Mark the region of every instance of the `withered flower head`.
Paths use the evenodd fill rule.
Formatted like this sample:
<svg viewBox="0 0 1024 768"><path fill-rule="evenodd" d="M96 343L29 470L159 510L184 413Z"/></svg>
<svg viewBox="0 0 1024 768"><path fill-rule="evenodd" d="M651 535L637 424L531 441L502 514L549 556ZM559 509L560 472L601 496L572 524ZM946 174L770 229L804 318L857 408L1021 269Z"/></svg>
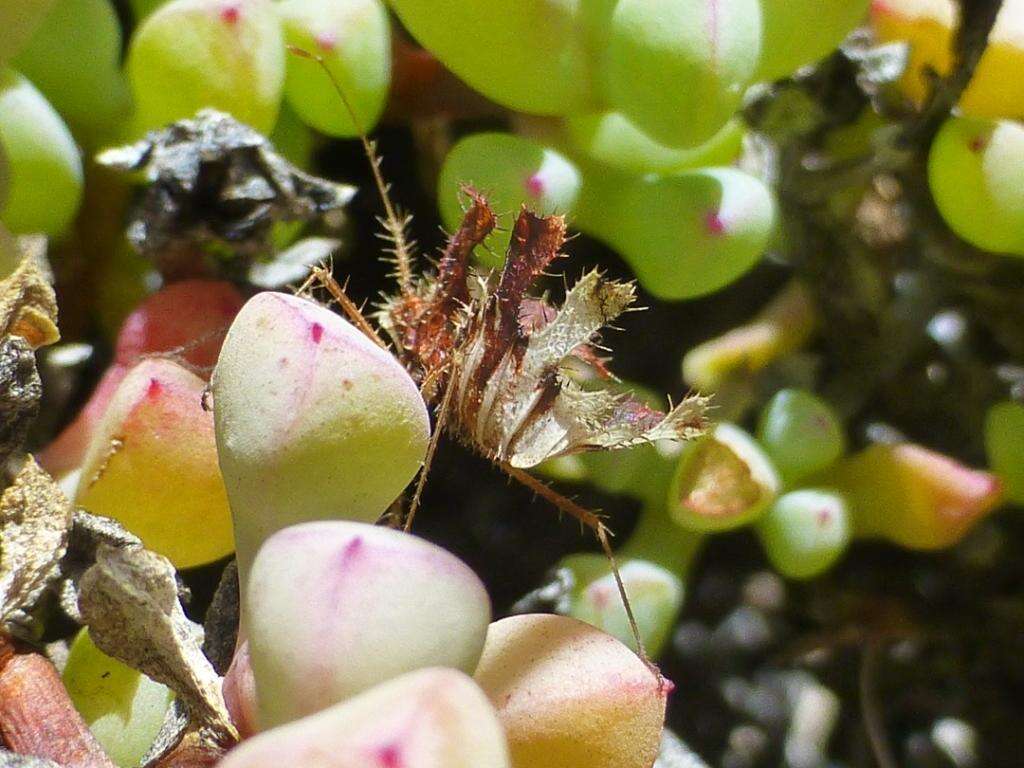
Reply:
<svg viewBox="0 0 1024 768"><path fill-rule="evenodd" d="M609 375L591 347L600 330L629 308L636 296L633 284L606 280L595 270L584 275L568 292L561 307L550 306L544 299L528 296L529 288L559 254L567 233L562 216L539 217L524 208L515 222L505 264L495 281L480 279L469 270L470 255L496 225L495 217L484 197L468 189L471 205L442 256L436 275L421 278L415 287L387 300L378 319L397 347L403 363L421 382L427 400L439 400L449 430L484 456L517 468L528 468L558 456L592 450L614 450L662 439L690 439L704 430L704 398L689 396L665 415L632 396L603 389L586 389L567 374L569 363L582 361Z"/></svg>

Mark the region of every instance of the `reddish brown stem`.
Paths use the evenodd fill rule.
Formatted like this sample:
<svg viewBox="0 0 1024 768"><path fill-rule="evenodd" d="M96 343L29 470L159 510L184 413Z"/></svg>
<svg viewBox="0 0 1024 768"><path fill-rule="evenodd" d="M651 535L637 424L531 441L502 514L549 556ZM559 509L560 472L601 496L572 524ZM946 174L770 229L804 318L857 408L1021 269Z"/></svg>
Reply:
<svg viewBox="0 0 1024 768"><path fill-rule="evenodd" d="M50 661L38 653L18 648L8 636L0 634L0 737L7 748L17 753L45 758L67 768L115 768L113 763L93 736L72 703L56 669Z"/></svg>

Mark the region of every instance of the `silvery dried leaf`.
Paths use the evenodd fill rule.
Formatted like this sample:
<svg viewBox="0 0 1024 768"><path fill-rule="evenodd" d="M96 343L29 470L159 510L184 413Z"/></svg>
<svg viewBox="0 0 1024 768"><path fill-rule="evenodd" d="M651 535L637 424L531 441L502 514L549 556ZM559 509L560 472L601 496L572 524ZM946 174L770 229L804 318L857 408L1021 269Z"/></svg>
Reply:
<svg viewBox="0 0 1024 768"><path fill-rule="evenodd" d="M0 339L0 468L5 467L9 459L22 450L30 427L37 415L42 394L42 384L36 368L34 351L28 341L21 336L9 335Z"/></svg>
<svg viewBox="0 0 1024 768"><path fill-rule="evenodd" d="M60 563L61 580L56 590L61 608L69 618L80 624L85 623L81 616L78 606L79 581L86 570L95 563L97 549L102 545L122 548L131 546L142 547L141 541L113 519L94 515L81 509L75 509L66 552Z"/></svg>
<svg viewBox="0 0 1024 768"><path fill-rule="evenodd" d="M217 734L219 740L226 742L238 739L221 692L221 679L202 651L203 632L201 627L187 619L179 601L175 570L167 559L141 547L115 547L102 544L97 548L95 564L82 575L79 587L79 609L89 628L92 639L101 650L171 688L188 708L194 724Z"/></svg>
<svg viewBox="0 0 1024 768"><path fill-rule="evenodd" d="M576 585L573 571L569 568L560 567L552 570L548 573L546 582L517 600L510 608L509 613L513 614L544 613L552 612L567 615L571 607L572 596Z"/></svg>
<svg viewBox="0 0 1024 768"><path fill-rule="evenodd" d="M268 290L276 290L302 280L308 275L311 266L327 261L341 244L341 240L321 237L308 237L298 241L288 248L275 254L268 260L254 262L249 268L248 281L255 286Z"/></svg>
<svg viewBox="0 0 1024 768"><path fill-rule="evenodd" d="M881 88L898 80L906 71L910 57L910 46L906 41L900 41L877 45L871 35L852 35L841 48L842 54L859 66L856 77L857 83L867 94L875 95Z"/></svg>
<svg viewBox="0 0 1024 768"><path fill-rule="evenodd" d="M0 768L63 768L56 763L45 758L19 754L0 748Z"/></svg>
<svg viewBox="0 0 1024 768"><path fill-rule="evenodd" d="M224 247L234 255L255 256L268 254L272 224L279 221L312 221L344 206L354 194L354 187L324 180L305 173L277 154L267 138L222 112L205 108L190 119L178 121L163 129L152 131L142 140L129 146L106 150L96 158L101 164L128 172L143 170L149 184L128 226L128 238L140 253L157 256L165 250L207 244Z"/></svg>
<svg viewBox="0 0 1024 768"><path fill-rule="evenodd" d="M6 622L14 613L29 608L59 573L58 564L66 549L72 518L72 506L47 473L40 468L32 456L28 455L0 498L0 620Z"/></svg>
<svg viewBox="0 0 1024 768"><path fill-rule="evenodd" d="M9 335L21 336L34 348L54 343L60 338L56 323L58 310L48 265L46 261L46 238L41 236L18 237L18 246L21 253L21 261L15 270L0 282L0 338Z"/></svg>

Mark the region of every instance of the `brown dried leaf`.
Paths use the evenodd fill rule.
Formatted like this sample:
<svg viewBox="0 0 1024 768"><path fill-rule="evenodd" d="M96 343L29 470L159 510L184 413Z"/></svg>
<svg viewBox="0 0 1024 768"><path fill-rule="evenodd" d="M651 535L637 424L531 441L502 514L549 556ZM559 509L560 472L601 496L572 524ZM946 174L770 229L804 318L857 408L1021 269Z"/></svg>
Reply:
<svg viewBox="0 0 1024 768"><path fill-rule="evenodd" d="M187 707L195 725L213 733L218 741L227 743L238 739L230 720L221 691L221 679L202 651L203 629L187 619L180 604L174 568L167 559L141 547L116 547L100 545L96 553L96 563L81 577L78 608L89 626L91 638L101 650L171 688Z"/></svg>
<svg viewBox="0 0 1024 768"><path fill-rule="evenodd" d="M236 561L232 560L225 568L204 619L204 635L203 651L218 673L222 675L226 673L231 663L237 643L240 611L240 588Z"/></svg>
<svg viewBox="0 0 1024 768"><path fill-rule="evenodd" d="M172 747L143 762L147 768L211 768L221 760L232 745L220 743L210 737L208 732L200 728L189 727L183 730Z"/></svg>
<svg viewBox="0 0 1024 768"><path fill-rule="evenodd" d="M66 552L60 563L61 581L57 589L60 606L66 615L78 624L85 624L78 607L79 584L82 576L95 562L97 549L103 545L120 548L133 546L142 547L141 540L127 530L118 522L110 518L94 515L81 509L75 509Z"/></svg>
<svg viewBox="0 0 1024 768"><path fill-rule="evenodd" d="M59 573L57 566L65 551L72 519L72 506L48 474L40 468L33 457L28 455L12 481L0 497L0 620L7 622L16 612L31 606L41 593Z"/></svg>
<svg viewBox="0 0 1024 768"><path fill-rule="evenodd" d="M19 237L19 246L22 252L21 262L12 274L0 281L0 337L15 335L24 338L34 348L55 343L60 337L57 325L57 307L55 294L46 273L45 259L46 241L43 236Z"/></svg>

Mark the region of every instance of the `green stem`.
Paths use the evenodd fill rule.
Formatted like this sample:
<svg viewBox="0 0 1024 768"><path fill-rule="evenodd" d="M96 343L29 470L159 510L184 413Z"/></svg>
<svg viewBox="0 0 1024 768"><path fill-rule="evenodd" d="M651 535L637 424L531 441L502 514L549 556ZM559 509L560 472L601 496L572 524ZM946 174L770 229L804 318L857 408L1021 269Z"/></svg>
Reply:
<svg viewBox="0 0 1024 768"><path fill-rule="evenodd" d="M655 483L658 487L645 501L640 520L630 537L618 551L619 560L644 560L657 565L679 576L685 580L705 538L703 534L685 529L673 521L668 515L666 500L667 485Z"/></svg>

